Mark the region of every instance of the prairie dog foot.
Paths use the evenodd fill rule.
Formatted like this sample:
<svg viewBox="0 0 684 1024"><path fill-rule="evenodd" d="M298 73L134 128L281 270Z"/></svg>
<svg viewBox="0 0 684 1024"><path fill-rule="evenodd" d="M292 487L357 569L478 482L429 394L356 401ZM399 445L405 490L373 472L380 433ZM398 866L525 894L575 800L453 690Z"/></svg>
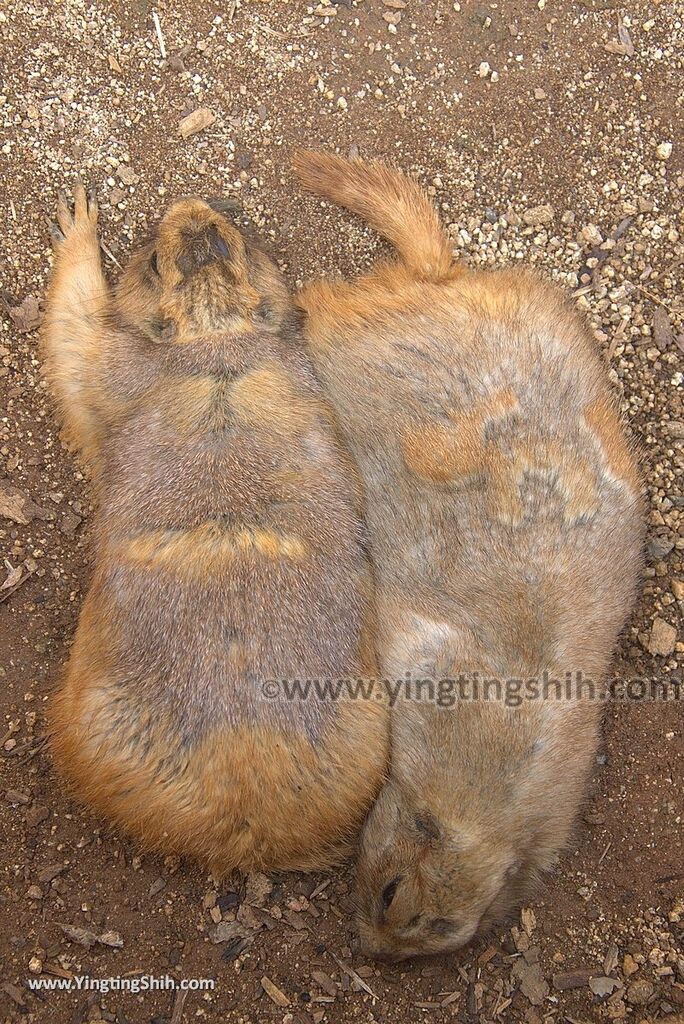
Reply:
<svg viewBox="0 0 684 1024"><path fill-rule="evenodd" d="M72 243L85 249L93 246L99 255L99 243L97 235L98 208L94 188L87 193L80 177L73 188L73 207L65 191L59 191L55 221L50 222L50 233L55 252L59 252L66 243ZM84 251L84 255L91 255L90 251Z"/></svg>

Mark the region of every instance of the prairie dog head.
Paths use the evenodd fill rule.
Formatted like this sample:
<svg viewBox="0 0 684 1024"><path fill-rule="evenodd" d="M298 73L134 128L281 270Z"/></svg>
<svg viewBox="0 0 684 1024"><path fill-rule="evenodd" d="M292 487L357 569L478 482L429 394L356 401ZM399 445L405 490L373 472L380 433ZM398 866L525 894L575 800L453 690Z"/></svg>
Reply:
<svg viewBox="0 0 684 1024"><path fill-rule="evenodd" d="M117 294L119 308L126 319L156 341L181 342L217 331L249 329L250 325L278 331L293 308L287 287L278 268L254 242L244 237L227 216L228 204L219 201L210 203L193 197L176 201L168 210L149 241L131 260L119 283Z"/></svg>
<svg viewBox="0 0 684 1024"><path fill-rule="evenodd" d="M446 822L395 780L388 781L368 817L362 835L356 882L359 934L364 950L379 959L398 960L412 956L446 952L462 947L508 912L520 894L518 879L525 875L518 853L502 834L493 843L474 825Z"/></svg>

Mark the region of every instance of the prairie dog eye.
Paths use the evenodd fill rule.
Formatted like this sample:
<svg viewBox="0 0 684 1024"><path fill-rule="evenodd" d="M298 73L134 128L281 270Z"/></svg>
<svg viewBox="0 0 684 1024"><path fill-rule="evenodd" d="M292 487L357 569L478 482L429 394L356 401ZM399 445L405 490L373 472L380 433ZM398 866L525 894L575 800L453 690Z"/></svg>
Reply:
<svg viewBox="0 0 684 1024"><path fill-rule="evenodd" d="M149 264L151 269L156 276L160 276L159 274L156 249L152 254L150 260Z"/></svg>
<svg viewBox="0 0 684 1024"><path fill-rule="evenodd" d="M388 910L393 900L402 877L403 876L397 876L385 887L382 893L382 905L384 911Z"/></svg>

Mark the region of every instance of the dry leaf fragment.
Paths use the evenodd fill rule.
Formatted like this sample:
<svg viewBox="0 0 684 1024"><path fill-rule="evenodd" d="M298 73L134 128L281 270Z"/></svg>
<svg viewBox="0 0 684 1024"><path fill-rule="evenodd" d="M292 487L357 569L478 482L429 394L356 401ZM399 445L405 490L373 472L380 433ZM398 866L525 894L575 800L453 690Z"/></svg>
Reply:
<svg viewBox="0 0 684 1024"><path fill-rule="evenodd" d="M0 517L7 518L21 525L26 525L36 516L43 519L52 518L55 513L46 513L29 498L7 483L0 481Z"/></svg>
<svg viewBox="0 0 684 1024"><path fill-rule="evenodd" d="M87 949L91 948L98 942L98 936L93 932L87 929L78 926L65 924L60 924L60 928L69 939L83 946Z"/></svg>
<svg viewBox="0 0 684 1024"><path fill-rule="evenodd" d="M635 49L631 39L630 34L625 24L623 17L619 15L618 20L618 39L609 41L604 47L607 52L619 55L629 56L630 57L634 55Z"/></svg>
<svg viewBox="0 0 684 1024"><path fill-rule="evenodd" d="M2 304L13 323L16 330L20 333L29 333L37 329L40 325L42 321L42 313L40 307L40 301L37 297L29 295L18 305L12 305L5 299L2 300Z"/></svg>
<svg viewBox="0 0 684 1024"><path fill-rule="evenodd" d="M605 956L603 966L605 975L608 976L616 969L619 961L619 951L616 944L612 943L608 949Z"/></svg>
<svg viewBox="0 0 684 1024"><path fill-rule="evenodd" d="M520 980L520 988L524 996L535 1006L542 1005L549 993L549 986L538 963L529 963L522 958L514 963L513 974Z"/></svg>
<svg viewBox="0 0 684 1024"><path fill-rule="evenodd" d="M211 941L217 944L227 942L232 942L238 940L244 941L245 943L252 942L255 934L255 930L238 921L221 921L211 932Z"/></svg>
<svg viewBox="0 0 684 1024"><path fill-rule="evenodd" d="M78 926L66 924L60 924L60 928L67 937L73 941L89 949L97 943L115 948L121 948L124 943L123 939L118 932L108 931L99 935L87 929Z"/></svg>
<svg viewBox="0 0 684 1024"><path fill-rule="evenodd" d="M179 134L185 139L206 129L215 123L216 117L209 108L203 107L193 111L181 120L178 127Z"/></svg>
<svg viewBox="0 0 684 1024"><path fill-rule="evenodd" d="M5 559L5 564L9 571L8 575L4 582L0 586L0 591L8 590L17 586L21 582L23 571L22 566L12 567L10 563Z"/></svg>
<svg viewBox="0 0 684 1024"><path fill-rule="evenodd" d="M617 989L622 987L621 982L616 979L608 977L598 977L589 979L589 987L595 996L602 998L609 996Z"/></svg>
<svg viewBox="0 0 684 1024"><path fill-rule="evenodd" d="M255 908L244 902L240 906L237 912L237 919L246 927L258 931L264 928L271 931L275 926L275 921L268 912L259 908Z"/></svg>
<svg viewBox="0 0 684 1024"><path fill-rule="evenodd" d="M23 525L27 524L29 520L24 514L24 508L25 500L20 493L11 494L4 490L0 489L0 516L10 519L16 523Z"/></svg>
<svg viewBox="0 0 684 1024"><path fill-rule="evenodd" d="M654 312L653 319L653 337L656 344L659 348L666 349L672 344L674 333L671 321L667 310L661 306L657 306Z"/></svg>
<svg viewBox="0 0 684 1024"><path fill-rule="evenodd" d="M524 930L528 936L531 936L536 927L536 917L533 910L530 908L523 908L521 911L521 923Z"/></svg>
<svg viewBox="0 0 684 1024"><path fill-rule="evenodd" d="M245 902L254 907L263 907L267 898L273 890L273 884L269 878L265 874L258 872L251 872L247 877L245 895Z"/></svg>

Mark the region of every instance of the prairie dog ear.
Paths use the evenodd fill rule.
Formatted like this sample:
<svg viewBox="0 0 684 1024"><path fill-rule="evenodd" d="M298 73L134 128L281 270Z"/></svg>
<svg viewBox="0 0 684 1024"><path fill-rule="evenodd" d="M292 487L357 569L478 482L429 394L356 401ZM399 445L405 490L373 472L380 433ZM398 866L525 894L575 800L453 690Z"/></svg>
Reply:
<svg viewBox="0 0 684 1024"><path fill-rule="evenodd" d="M428 811L424 811L416 814L414 821L414 825L420 839L425 842L432 842L440 840L442 836L441 826L435 816Z"/></svg>

